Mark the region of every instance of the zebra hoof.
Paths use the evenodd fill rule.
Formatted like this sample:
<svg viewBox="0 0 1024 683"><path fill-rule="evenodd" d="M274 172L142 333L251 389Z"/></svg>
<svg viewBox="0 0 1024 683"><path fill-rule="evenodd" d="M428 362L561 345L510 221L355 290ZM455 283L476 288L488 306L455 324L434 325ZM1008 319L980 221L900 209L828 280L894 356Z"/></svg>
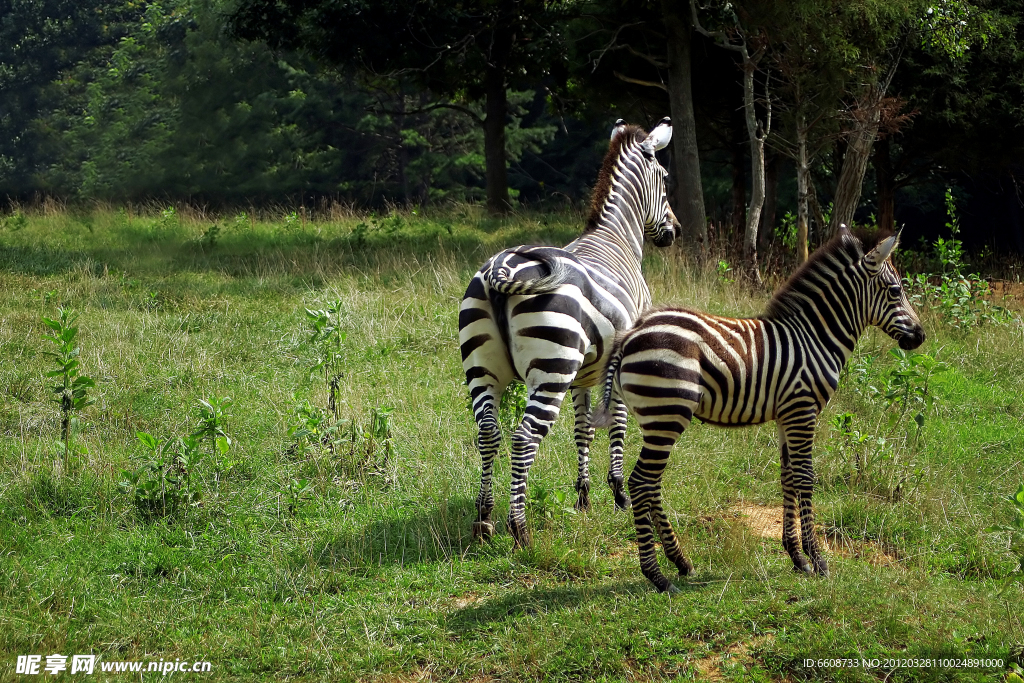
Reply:
<svg viewBox="0 0 1024 683"><path fill-rule="evenodd" d="M794 565L794 571L806 574L807 575L813 575L814 571L813 567L810 563L806 563L801 565Z"/></svg>
<svg viewBox="0 0 1024 683"><path fill-rule="evenodd" d="M509 520L509 529L513 538L516 547L521 548L529 547L532 543L531 535L525 525L526 524L518 524L511 520Z"/></svg>
<svg viewBox="0 0 1024 683"><path fill-rule="evenodd" d="M683 592L671 582L667 586L662 592L666 594L670 597L679 595Z"/></svg>
<svg viewBox="0 0 1024 683"><path fill-rule="evenodd" d="M488 520L484 521L479 521L474 523L472 529L472 536L474 540L480 540L481 542L488 541L493 537L495 530L493 522Z"/></svg>
<svg viewBox="0 0 1024 683"><path fill-rule="evenodd" d="M627 510L631 508L631 501L630 497L623 494L616 494L615 501L615 510L619 511L623 511Z"/></svg>
<svg viewBox="0 0 1024 683"><path fill-rule="evenodd" d="M819 557L814 559L814 570L817 575L824 578L829 576L829 569L826 561L823 557Z"/></svg>
<svg viewBox="0 0 1024 683"><path fill-rule="evenodd" d="M573 507L578 511L588 511L591 509L591 505L588 492L581 491L579 497Z"/></svg>

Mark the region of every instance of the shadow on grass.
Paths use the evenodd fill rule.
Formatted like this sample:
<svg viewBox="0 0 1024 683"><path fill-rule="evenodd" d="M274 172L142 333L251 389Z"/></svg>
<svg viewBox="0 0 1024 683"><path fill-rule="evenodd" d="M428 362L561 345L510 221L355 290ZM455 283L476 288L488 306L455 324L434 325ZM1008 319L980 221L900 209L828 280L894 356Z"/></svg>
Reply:
<svg viewBox="0 0 1024 683"><path fill-rule="evenodd" d="M0 244L0 270L24 275L54 276L85 268L93 270L95 274L145 271L146 275L164 277L179 273L212 272L236 277L277 275L307 277L311 274L333 274L355 269L380 274L407 272L409 260L446 258L465 268L475 268L492 254L507 246L522 244L564 244L578 236L579 229L562 225L552 227L533 223L508 226L498 232L479 229L460 229L454 232L444 223L428 223L397 232L350 233L325 237L309 231L286 233L263 231L236 233L223 237L213 245L189 238L179 230L149 234L134 228L122 227L94 249L62 248L59 237L43 236L33 242L20 238L25 244Z"/></svg>
<svg viewBox="0 0 1024 683"><path fill-rule="evenodd" d="M546 588L536 588L504 593L499 597L474 603L453 612L447 626L457 632L473 632L488 624L518 619L524 616L558 611L563 609L576 610L590 603L620 600L638 601L654 598L663 600L680 599L658 594L653 586L639 574L639 567L636 579L600 583L583 581L576 585ZM677 581L676 584L683 593L700 593L714 589L712 582L695 582Z"/></svg>
<svg viewBox="0 0 1024 683"><path fill-rule="evenodd" d="M638 600L649 597L655 591L645 579L592 585L584 584L571 586L547 588L537 588L504 593L500 597L480 601L453 612L447 626L457 632L477 631L481 626L492 623L518 619L525 616L556 611L563 609L577 609L589 603L620 599Z"/></svg>
<svg viewBox="0 0 1024 683"><path fill-rule="evenodd" d="M376 568L418 563L445 562L464 556L472 549L480 547L479 543L472 539L471 526L476 512L474 499L467 497L457 497L442 501L430 509L411 510L405 506L378 511L379 518L370 520L354 529L327 533L315 544L322 549L315 561L323 567L346 565L355 570L371 570Z"/></svg>

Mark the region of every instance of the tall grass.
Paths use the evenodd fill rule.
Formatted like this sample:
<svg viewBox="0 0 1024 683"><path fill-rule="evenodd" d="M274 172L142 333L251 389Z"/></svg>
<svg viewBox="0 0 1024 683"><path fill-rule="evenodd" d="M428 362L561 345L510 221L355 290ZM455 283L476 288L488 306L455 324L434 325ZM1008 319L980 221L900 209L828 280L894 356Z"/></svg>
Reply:
<svg viewBox="0 0 1024 683"><path fill-rule="evenodd" d="M107 659L209 659L216 678L607 680L716 675L732 678L859 677L861 672L805 671L803 657L1003 654L1023 639L1020 584L1005 583L1016 566L1003 538L985 530L1009 519L1001 500L1024 479L1024 329L1019 321L961 331L944 329L937 314L922 312L930 341L920 350L950 365L922 430L908 420L892 426L891 409L848 376L819 426L816 454L818 520L837 545L832 578L818 582L792 575L779 542L752 533L736 505L778 506L781 498L774 426L731 431L695 424L679 443L666 476L666 500L698 571L680 599L669 602L651 591L637 570L630 514L615 514L607 487L594 486L594 512L578 515L537 503L529 508L535 547L517 552L506 534L481 547L469 538L479 468L456 340L458 303L471 274L491 253L511 243L567 243L580 229L578 216L526 214L495 221L466 206L431 213L367 216L341 210L295 218L292 213L220 216L165 207L105 208L79 213L54 207L0 230L0 606L0 678L20 653L96 653ZM289 431L303 402L326 410L329 390L312 366L305 310L339 301L345 335L339 397L341 419L365 426L375 409L389 408L395 456L387 472L348 467L343 448L295 449ZM198 400L229 395L234 403L225 424L236 464L220 476L206 459L192 473L201 497L175 515L154 519L141 514L121 481L147 457L135 433L171 438L195 431ZM41 320L61 305L79 311L82 371L97 380L96 404L84 410L73 437L85 450L61 469L60 414L46 392ZM714 268L676 248L651 252L645 266L655 300L732 315L757 314L768 297L720 279ZM571 492L576 470L571 419L559 419L531 472L531 488ZM876 384L897 366L889 339L874 331L863 338L852 363ZM858 449L831 421L852 412L854 428L887 443ZM508 459L497 462L498 520L507 504ZM607 465L607 437L600 433L592 451L596 482ZM289 482L307 480L312 492L290 501ZM627 469L637 454L637 434L629 430ZM979 672L943 671L937 677L970 679ZM882 566L869 560L869 547L893 559Z"/></svg>

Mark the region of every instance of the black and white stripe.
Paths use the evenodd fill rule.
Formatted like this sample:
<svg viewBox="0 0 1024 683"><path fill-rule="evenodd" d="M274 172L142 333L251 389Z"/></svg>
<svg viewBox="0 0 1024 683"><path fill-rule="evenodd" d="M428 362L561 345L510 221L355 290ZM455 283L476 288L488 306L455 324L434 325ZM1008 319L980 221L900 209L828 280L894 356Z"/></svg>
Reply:
<svg viewBox="0 0 1024 683"><path fill-rule="evenodd" d="M671 450L693 417L722 427L778 422L784 511L783 545L799 570L827 575L827 563L818 550L811 502L813 486L812 446L817 417L836 389L842 368L867 325L878 326L907 350L921 346L926 336L889 259L899 237L885 238L865 255L862 242L843 227L837 236L814 254L775 295L762 316L749 319L726 318L682 309L663 309L646 312L632 329L617 338L605 376L606 402L593 421L598 427L610 423L609 400L622 400L635 416L642 430L643 448L629 480L642 571L661 591L677 591L658 568L654 536L656 530L666 555L684 576L692 570L664 511L660 483ZM798 508L801 534L798 544L796 525Z"/></svg>
<svg viewBox="0 0 1024 683"><path fill-rule="evenodd" d="M477 445L483 462L474 535L489 537L494 530L491 514L494 504L492 485L493 462L499 446L498 406L505 388L513 379L526 383L528 397L524 418L512 436L512 480L508 526L518 544L530 543L525 516L527 477L540 443L557 417L565 393L571 389L575 416L575 439L578 451L577 508L589 508L589 450L594 431L590 424L590 388L598 382L616 332L627 328L650 303L650 294L640 268L645 237L660 247L672 244L677 224L667 200L664 171L654 153L668 144L671 134L670 120L665 119L648 134L637 126L616 125L595 191L585 233L566 247L522 246L505 250L491 258L472 278L459 311L459 341L478 432ZM611 460L608 479L620 508L630 504L623 490L622 455L626 411L617 404L611 435Z"/></svg>

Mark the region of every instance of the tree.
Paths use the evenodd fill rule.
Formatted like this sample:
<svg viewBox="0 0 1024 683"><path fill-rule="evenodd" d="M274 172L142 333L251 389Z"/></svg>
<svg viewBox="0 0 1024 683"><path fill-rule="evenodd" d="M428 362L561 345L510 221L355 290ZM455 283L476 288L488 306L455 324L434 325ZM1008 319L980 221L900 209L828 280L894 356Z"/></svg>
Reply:
<svg viewBox="0 0 1024 683"><path fill-rule="evenodd" d="M700 170L692 92L692 23L684 5L676 0L662 0L662 12L666 36L668 57L666 65L670 110L675 130L673 136L673 167L676 177L674 201L676 212L686 237L701 244L706 243L707 233L706 218Z"/></svg>
<svg viewBox="0 0 1024 683"><path fill-rule="evenodd" d="M241 0L229 18L233 31L240 37L267 41L271 46L302 50L330 66L355 65L372 79L408 79L443 99L424 106L422 111L440 108L458 109L477 123L484 132L487 204L492 211L504 214L511 206L508 190L506 134L510 89L523 89L554 77L563 68L565 51L562 30L571 3L560 0L471 0L460 4L426 0ZM469 105L483 101L483 116ZM391 114L410 115L409 110Z"/></svg>
<svg viewBox="0 0 1024 683"><path fill-rule="evenodd" d="M661 118L667 104L674 130L669 164L670 172L668 190L679 221L685 244L704 245L707 238L707 224L697 140L697 127L694 106L692 60L693 29L686 0L667 0L639 2L623 0L597 0L589 4L586 14L572 23L579 38L573 41L578 82L587 93L590 102L599 101L607 107L620 110L628 120L646 119L653 122Z"/></svg>
<svg viewBox="0 0 1024 683"><path fill-rule="evenodd" d="M765 169L764 146L766 137L770 134L771 122L771 98L767 93L763 100L765 115L759 119L755 104L755 73L766 50L764 38L755 31L753 35L755 45L749 45L748 33L729 3L724 9L732 23L727 30L708 31L702 24L698 15L696 0L690 0L691 15L694 27L701 34L716 41L719 46L735 52L739 55L743 72L743 104L744 118L750 143L752 191L743 238L743 249L749 275L756 284L762 283L757 260L757 237L765 194Z"/></svg>
<svg viewBox="0 0 1024 683"><path fill-rule="evenodd" d="M980 182L998 184L1000 176L1014 174L1024 154L1024 53L1019 47L1024 41L1024 23L1020 16L1020 2L1003 0L979 6L949 2L938 4L922 18L917 40L910 43L891 87L904 100L903 116L914 115L899 128L899 133L881 135L873 153L879 227L894 228L896 195L901 188L933 182L944 186L952 175L969 174Z"/></svg>
<svg viewBox="0 0 1024 683"><path fill-rule="evenodd" d="M96 0L0 0L0 195L21 196L47 188L40 175L54 159L45 145L47 131L36 124L41 115L57 105L52 83L92 50L119 40L125 29L125 24L139 13L131 3Z"/></svg>

